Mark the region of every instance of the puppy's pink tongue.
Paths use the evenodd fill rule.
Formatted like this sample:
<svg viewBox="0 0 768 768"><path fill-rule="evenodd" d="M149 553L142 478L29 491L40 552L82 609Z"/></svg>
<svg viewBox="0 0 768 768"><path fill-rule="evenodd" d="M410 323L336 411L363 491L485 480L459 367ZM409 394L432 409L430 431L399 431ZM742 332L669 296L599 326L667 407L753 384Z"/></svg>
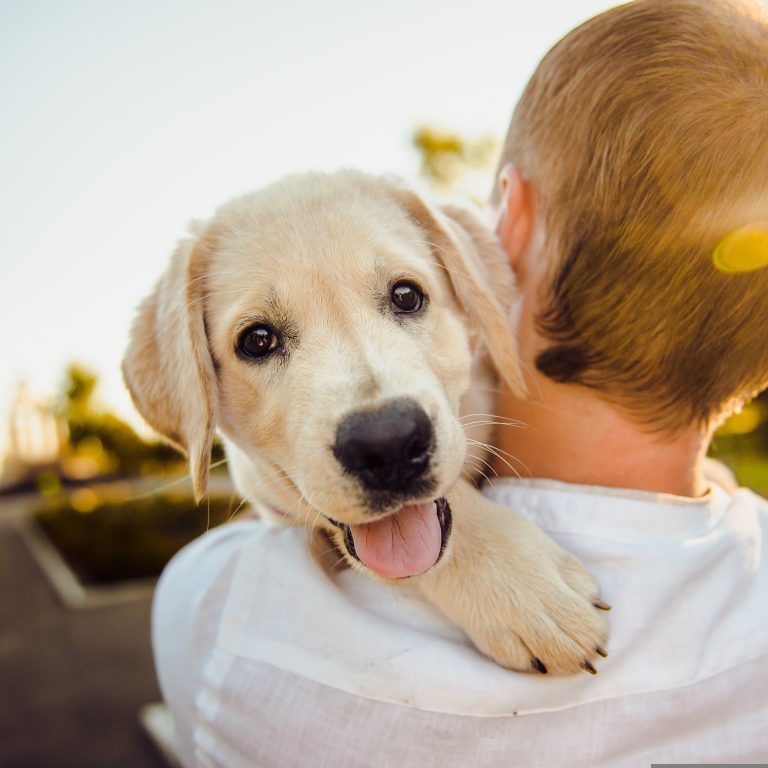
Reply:
<svg viewBox="0 0 768 768"><path fill-rule="evenodd" d="M373 523L350 527L357 557L367 566L382 576L393 578L412 576L424 572L439 559L442 543L442 535L435 502L429 502L424 504L404 506L395 513Z"/></svg>

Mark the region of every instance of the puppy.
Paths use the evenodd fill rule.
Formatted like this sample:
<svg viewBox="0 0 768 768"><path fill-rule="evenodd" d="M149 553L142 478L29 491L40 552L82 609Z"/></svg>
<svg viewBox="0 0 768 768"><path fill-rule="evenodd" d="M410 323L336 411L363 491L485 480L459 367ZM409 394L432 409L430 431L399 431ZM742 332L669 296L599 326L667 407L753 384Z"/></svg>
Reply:
<svg viewBox="0 0 768 768"><path fill-rule="evenodd" d="M408 581L469 635L478 648L508 668L562 673L594 669L591 662L604 646L606 629L594 580L577 561L521 516L486 499L461 476L473 473L468 441L488 442L494 369L519 393L523 388L509 316L515 289L511 272L494 239L463 210L431 208L415 194L390 181L349 171L331 175L298 175L228 203L179 246L151 296L141 305L123 367L125 380L139 411L154 428L188 454L196 497L204 495L214 430L224 436L230 468L239 490L264 518L325 528L348 561L377 579Z"/></svg>

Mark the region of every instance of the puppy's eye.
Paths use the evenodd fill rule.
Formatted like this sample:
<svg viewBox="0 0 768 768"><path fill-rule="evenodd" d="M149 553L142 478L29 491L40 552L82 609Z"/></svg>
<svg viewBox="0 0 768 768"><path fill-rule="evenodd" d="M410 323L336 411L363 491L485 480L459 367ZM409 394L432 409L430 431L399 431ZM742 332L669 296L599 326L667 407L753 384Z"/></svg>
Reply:
<svg viewBox="0 0 768 768"><path fill-rule="evenodd" d="M419 311L422 307L424 303L424 293L417 285L409 281L399 281L392 287L390 297L391 301L394 306L397 313L413 313Z"/></svg>
<svg viewBox="0 0 768 768"><path fill-rule="evenodd" d="M269 326L265 324L255 324L245 329L238 338L237 345L237 351L244 357L257 359L262 358L281 347L277 333Z"/></svg>

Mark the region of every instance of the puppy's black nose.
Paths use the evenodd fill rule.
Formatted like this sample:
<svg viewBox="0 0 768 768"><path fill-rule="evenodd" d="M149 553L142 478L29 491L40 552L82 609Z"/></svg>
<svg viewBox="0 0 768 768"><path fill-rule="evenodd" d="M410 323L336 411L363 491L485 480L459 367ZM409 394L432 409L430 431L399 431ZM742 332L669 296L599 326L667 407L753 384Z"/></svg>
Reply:
<svg viewBox="0 0 768 768"><path fill-rule="evenodd" d="M429 418L422 408L414 401L401 398L375 411L363 411L352 413L341 422L337 430L333 453L345 470L359 479L367 490L400 492L407 494L424 475L428 467L432 442L432 426Z"/></svg>

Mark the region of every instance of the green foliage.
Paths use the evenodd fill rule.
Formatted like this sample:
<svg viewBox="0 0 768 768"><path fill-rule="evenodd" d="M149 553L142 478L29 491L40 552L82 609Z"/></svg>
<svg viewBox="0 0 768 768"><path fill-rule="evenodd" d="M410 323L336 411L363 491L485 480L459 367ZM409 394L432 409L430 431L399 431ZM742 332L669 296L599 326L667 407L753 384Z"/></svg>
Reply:
<svg viewBox="0 0 768 768"><path fill-rule="evenodd" d="M768 454L768 389L759 395L755 402L758 404L761 409L762 415L757 430L761 438L763 450Z"/></svg>
<svg viewBox="0 0 768 768"><path fill-rule="evenodd" d="M725 464L733 471L741 485L752 488L764 495L768 496L768 389L745 407L742 411L731 416L716 433L710 447L709 455Z"/></svg>
<svg viewBox="0 0 768 768"><path fill-rule="evenodd" d="M145 441L127 424L113 414L99 408L95 402L98 380L97 376L81 366L71 365L67 370L58 399L57 414L66 427L66 442L57 465L38 473L37 484L46 505L34 515L37 522L84 584L97 584L156 576L176 551L211 527L227 521L236 510L230 497L211 497L198 507L190 496L159 494L131 499L137 484L123 482L86 486L68 490L62 481L145 474L166 473L168 469L182 469L184 459L175 449L163 443ZM221 447L214 450L214 459L222 456Z"/></svg>
<svg viewBox="0 0 768 768"><path fill-rule="evenodd" d="M228 520L234 511L230 498L213 498L197 507L190 498L167 495L158 495L130 501L101 501L93 510L86 513L61 497L36 513L36 520L84 584L103 584L125 579L134 579L157 576L168 561L181 547L207 530Z"/></svg>
<svg viewBox="0 0 768 768"><path fill-rule="evenodd" d="M66 454L63 461L64 474L85 477L91 477L102 474L143 474L156 471L169 464L179 464L184 458L172 447L164 443L145 441L126 423L113 414L99 409L94 402L94 394L98 381L97 375L77 364L72 364L67 369L59 398L59 414L66 424L67 432Z"/></svg>
<svg viewBox="0 0 768 768"><path fill-rule="evenodd" d="M492 182L490 176L498 151L498 142L494 137L484 136L474 139L467 139L453 132L441 130L433 127L423 126L415 131L412 140L421 156L421 174L438 192L464 192L474 197L485 198L490 190ZM472 182L479 173L481 177L478 185L482 189L472 189Z"/></svg>
<svg viewBox="0 0 768 768"><path fill-rule="evenodd" d="M98 380L95 374L76 364L71 364L66 372L63 396L64 412L73 416L86 414L90 409L93 395Z"/></svg>

